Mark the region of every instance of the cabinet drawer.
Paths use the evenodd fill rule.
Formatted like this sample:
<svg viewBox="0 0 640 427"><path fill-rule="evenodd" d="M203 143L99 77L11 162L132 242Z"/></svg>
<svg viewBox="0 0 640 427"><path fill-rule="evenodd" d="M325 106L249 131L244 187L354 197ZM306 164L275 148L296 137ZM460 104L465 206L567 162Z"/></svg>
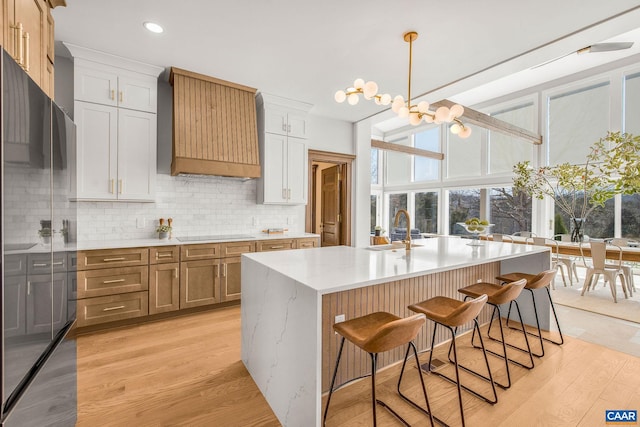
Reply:
<svg viewBox="0 0 640 427"><path fill-rule="evenodd" d="M178 246L166 246L162 247L150 247L150 264L171 263L175 262L179 262L180 251Z"/></svg>
<svg viewBox="0 0 640 427"><path fill-rule="evenodd" d="M221 245L221 249L220 251L221 257L236 256L245 253L255 252L256 244L252 241L250 242L241 242L225 243Z"/></svg>
<svg viewBox="0 0 640 427"><path fill-rule="evenodd" d="M194 245L183 245L181 248L181 261L199 260L203 259L220 258L220 244L196 244Z"/></svg>
<svg viewBox="0 0 640 427"><path fill-rule="evenodd" d="M302 239L298 239L296 242L296 247L299 249L312 248L319 247L319 239L317 238L304 238Z"/></svg>
<svg viewBox="0 0 640 427"><path fill-rule="evenodd" d="M121 248L119 249L82 251L78 251L77 270L83 270L112 267L123 267L148 264L149 258L149 252L148 248Z"/></svg>
<svg viewBox="0 0 640 427"><path fill-rule="evenodd" d="M26 275L27 271L27 254L17 254L15 255L5 255L4 260L3 270L5 277L10 276L22 276Z"/></svg>
<svg viewBox="0 0 640 427"><path fill-rule="evenodd" d="M128 267L97 270L79 271L77 274L78 281L77 298L84 298L148 290L148 266L141 267Z"/></svg>
<svg viewBox="0 0 640 427"><path fill-rule="evenodd" d="M274 240L262 241L257 242L257 252L266 251L287 250L291 249L295 249L295 241L292 239L282 239L278 240Z"/></svg>
<svg viewBox="0 0 640 427"><path fill-rule="evenodd" d="M67 271L67 252L53 252L53 262L52 260L51 253L29 254L28 257L28 274L45 274L51 271L52 261L53 263L53 272L63 272Z"/></svg>
<svg viewBox="0 0 640 427"><path fill-rule="evenodd" d="M83 299L77 300L77 321L78 327L88 326L120 320L139 317L148 315L148 292L144 291L117 295Z"/></svg>

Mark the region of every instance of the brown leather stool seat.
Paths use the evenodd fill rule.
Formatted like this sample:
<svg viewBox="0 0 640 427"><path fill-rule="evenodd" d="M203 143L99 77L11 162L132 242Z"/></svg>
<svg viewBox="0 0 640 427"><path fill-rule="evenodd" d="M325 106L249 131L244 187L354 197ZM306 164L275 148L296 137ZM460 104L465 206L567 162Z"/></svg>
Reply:
<svg viewBox="0 0 640 427"><path fill-rule="evenodd" d="M344 344L346 339L370 354L371 359L373 426L377 426L376 404L379 404L389 411L406 425L409 425L400 415L380 400L376 399L376 389L375 379L378 353L384 352L408 344L398 384L398 391L401 395L400 388L405 368L411 348L413 351L426 405L426 410L420 407L421 411L428 415L432 426L434 425L434 419L432 415L424 381L419 364L417 350L413 341L426 321L425 315L419 314L405 318L401 318L390 313L382 312L376 312L363 316L334 324L333 329L342 337L323 417L323 425L325 425L331 397L334 391L335 382Z"/></svg>
<svg viewBox="0 0 640 427"><path fill-rule="evenodd" d="M462 301L446 297L439 296L408 306L411 311L424 314L429 319L435 322L431 345L431 350L428 364L423 365L423 369L431 372L456 385L458 393L460 413L463 427L465 422L461 390L462 388L479 398L491 404L497 403L497 394L478 323L477 317L487 301L487 295L482 295L472 300ZM457 328L471 321L474 321L474 331L477 330L482 348L488 375L482 377L490 382L494 397L488 398L460 383L458 358L456 346L456 336ZM455 380L442 373L431 370L437 325L445 326L451 333L452 338L449 350L449 355L453 349L454 358L452 362L455 367L456 376Z"/></svg>
<svg viewBox="0 0 640 427"><path fill-rule="evenodd" d="M484 294L488 297L487 304L494 306L487 333L488 338L495 341L501 342L503 351L501 354L488 349L486 351L500 358L504 358L507 378L506 384L502 384L495 380L497 385L504 389L510 388L511 384L509 362L511 362L525 368L530 369L534 367L534 360L525 330L519 306L516 300L526 285L526 279L521 279L502 286L496 284L484 282L474 283L457 291L465 295L465 299L470 298L476 298ZM507 352L502 323L500 316L499 306L505 304L513 302L515 303L529 355L530 363L526 365L508 357ZM500 328L500 339L493 338L490 333L494 318L497 318ZM474 344L475 334L474 329L471 341L475 348L480 348ZM461 365L464 370L470 370L466 368Z"/></svg>
<svg viewBox="0 0 640 427"><path fill-rule="evenodd" d="M549 288L551 284L555 279L558 270L547 270L537 274L532 274L516 272L501 275L496 277L496 279L506 283L516 281L524 278L527 282L525 289L529 291L531 295L538 334L526 331L527 333L539 339L541 349L540 353L533 353L535 356L540 357L544 356L544 347L543 340L558 345L562 345L564 341L559 322ZM535 299L534 290L545 288L548 299L553 313L560 337L560 341L555 341L549 338L543 337L541 331L539 318ZM510 303L507 319L507 326L509 325L509 321L511 309ZM525 349L513 346L510 346L525 352Z"/></svg>

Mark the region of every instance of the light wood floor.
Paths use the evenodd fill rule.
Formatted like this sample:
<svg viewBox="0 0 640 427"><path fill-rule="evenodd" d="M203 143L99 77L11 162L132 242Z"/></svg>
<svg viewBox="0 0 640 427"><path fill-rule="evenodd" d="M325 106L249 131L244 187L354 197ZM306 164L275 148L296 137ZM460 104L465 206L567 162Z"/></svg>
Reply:
<svg viewBox="0 0 640 427"><path fill-rule="evenodd" d="M78 426L275 426L280 425L240 361L240 307L230 307L224 309L86 335L78 337ZM546 355L535 360L536 368L530 371L511 366L513 386L508 390L498 390L499 402L492 406L464 393L467 426L603 426L605 409L640 409L640 358L566 336L564 346L545 345ZM365 379L336 391L332 400L328 426L371 426L370 405L370 379ZM460 425L456 388L431 374L425 376L432 407L436 415L452 425ZM398 398L394 391L400 366L392 366L378 374L378 395L415 425L427 425L421 415ZM467 337L462 337L460 359L476 369L482 369L480 352L469 347ZM407 374L406 393L418 399L417 370L413 367ZM377 419L382 426L400 425L380 407ZM504 380L504 364L492 356L490 363L499 380ZM487 391L489 386L468 375L462 379ZM435 352L440 359L447 358L442 347ZM429 359L426 353L419 356L422 363ZM521 353L513 356L521 360Z"/></svg>

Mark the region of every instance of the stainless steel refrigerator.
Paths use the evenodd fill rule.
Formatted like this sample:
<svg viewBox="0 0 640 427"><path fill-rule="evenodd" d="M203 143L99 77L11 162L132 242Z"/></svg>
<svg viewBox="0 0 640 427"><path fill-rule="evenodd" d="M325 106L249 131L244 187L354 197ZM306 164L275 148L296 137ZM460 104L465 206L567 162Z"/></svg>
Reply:
<svg viewBox="0 0 640 427"><path fill-rule="evenodd" d="M75 164L75 127L72 121L31 79L27 73L2 49L1 72L0 134L2 141L0 182L2 189L0 201L1 217L0 238L2 290L1 297L1 392L0 423L1 427L58 426L75 426L77 407L76 347L69 334L75 320L74 284L76 208L72 191L70 170Z"/></svg>

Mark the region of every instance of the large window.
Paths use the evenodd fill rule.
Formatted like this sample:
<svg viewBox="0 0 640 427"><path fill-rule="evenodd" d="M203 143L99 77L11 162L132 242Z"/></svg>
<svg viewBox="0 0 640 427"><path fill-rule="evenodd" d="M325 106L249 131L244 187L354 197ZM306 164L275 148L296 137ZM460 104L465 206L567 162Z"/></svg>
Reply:
<svg viewBox="0 0 640 427"><path fill-rule="evenodd" d="M519 162L533 159L534 149L534 145L525 140L500 133L492 130L489 134L489 168L488 173L493 174L506 174L511 173L514 165ZM533 101L528 103L494 112L491 115L496 118L528 130L532 132L536 130L535 119L537 112Z"/></svg>
<svg viewBox="0 0 640 427"><path fill-rule="evenodd" d="M455 223L466 221L466 219L474 217L480 218L480 189L462 189L460 190L453 190L449 191L449 232L453 235L467 234L463 227Z"/></svg>
<svg viewBox="0 0 640 427"><path fill-rule="evenodd" d="M415 209L415 224L413 228L417 228L423 233L437 233L438 219L437 213L438 211L438 192L422 192L420 193L415 193L414 201Z"/></svg>
<svg viewBox="0 0 640 427"><path fill-rule="evenodd" d="M640 73L636 73L625 77L625 91L624 98L625 102L624 109L624 131L636 135L640 135Z"/></svg>
<svg viewBox="0 0 640 427"><path fill-rule="evenodd" d="M390 194L388 197L389 202L388 204L389 208L388 212L389 224L388 228L390 237L394 230L394 222L395 216L398 210L403 209L407 210L407 196L406 192L401 194ZM403 214L399 221L398 227L404 229L406 235L406 219Z"/></svg>
<svg viewBox="0 0 640 427"><path fill-rule="evenodd" d="M621 224L622 228L621 232L621 236L625 238L640 239L640 194L636 194L632 195L622 195L622 201Z"/></svg>
<svg viewBox="0 0 640 427"><path fill-rule="evenodd" d="M377 226L378 225L377 220L378 197L377 195L376 195L371 195L370 198L371 205L371 209L370 213L371 217L370 219L371 225L370 229L371 233L374 233L376 225Z"/></svg>
<svg viewBox="0 0 640 427"><path fill-rule="evenodd" d="M532 203L531 197L523 192L515 191L510 187L503 187L499 188L491 188L489 192L490 206L490 222L494 225L490 232L505 234L512 234L519 231L531 231Z"/></svg>
<svg viewBox="0 0 640 427"><path fill-rule="evenodd" d="M473 127L471 136L465 140L455 135L448 132L448 147L446 159L447 163L447 177L451 179L454 178L475 177L481 175L482 167L482 129L477 127Z"/></svg>
<svg viewBox="0 0 640 427"><path fill-rule="evenodd" d="M439 167L441 162L440 160L419 156L414 156L414 182L429 181L439 180ZM436 127L416 134L414 136L414 146L417 148L437 152L439 152L440 142L440 127Z"/></svg>
<svg viewBox="0 0 640 427"><path fill-rule="evenodd" d="M575 164L585 163L591 145L606 135L609 128L609 103L610 97L609 82L589 86L552 96L548 99L548 132L549 160L550 164L570 163Z"/></svg>
<svg viewBox="0 0 640 427"><path fill-rule="evenodd" d="M385 185L400 185L409 183L411 179L411 162L412 156L405 153L393 151L385 151L385 162L386 180ZM401 139L393 141L394 144L407 146L411 145L411 137L405 137Z"/></svg>
<svg viewBox="0 0 640 427"><path fill-rule="evenodd" d="M371 184L374 185L379 184L379 163L378 158L379 160L379 151L376 149L371 149Z"/></svg>

